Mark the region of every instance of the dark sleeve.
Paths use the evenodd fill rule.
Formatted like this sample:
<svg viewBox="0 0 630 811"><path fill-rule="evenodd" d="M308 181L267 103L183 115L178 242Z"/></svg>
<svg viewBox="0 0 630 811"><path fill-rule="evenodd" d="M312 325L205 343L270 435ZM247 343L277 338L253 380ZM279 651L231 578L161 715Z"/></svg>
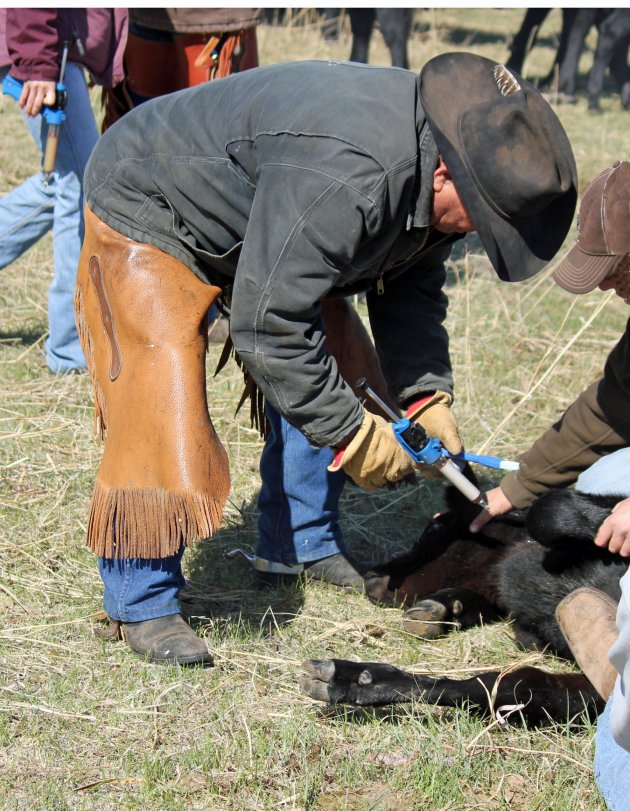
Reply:
<svg viewBox="0 0 630 811"><path fill-rule="evenodd" d="M520 471L506 475L501 482L502 489L514 507L525 508L549 488L564 487L575 482L579 474L600 458L630 444L630 342L628 326L624 335L609 355L602 378L582 392L557 423L545 432L520 459Z"/></svg>
<svg viewBox="0 0 630 811"><path fill-rule="evenodd" d="M448 335L443 324L449 302L443 290L446 274L444 263L449 254L449 248L435 250L435 256L423 259L404 273L389 281L385 274L382 295L375 289L370 290L367 299L371 327L380 361L392 396L402 405L416 394L437 389L453 395L453 381L449 351Z"/></svg>
<svg viewBox="0 0 630 811"><path fill-rule="evenodd" d="M59 73L59 44L56 24L57 20L57 10L53 8L8 8L6 19L6 34L7 48L13 64L10 72L13 77L21 81L36 80L56 81Z"/></svg>
<svg viewBox="0 0 630 811"><path fill-rule="evenodd" d="M336 362L325 349L320 302L338 281L343 267L349 264L359 244L377 229L378 215L372 203L343 182L324 174L286 166L265 166L260 175L234 282L231 314L231 333L235 348L266 398L289 422L302 431L313 445L335 446L362 422L363 412L361 404L338 372Z"/></svg>

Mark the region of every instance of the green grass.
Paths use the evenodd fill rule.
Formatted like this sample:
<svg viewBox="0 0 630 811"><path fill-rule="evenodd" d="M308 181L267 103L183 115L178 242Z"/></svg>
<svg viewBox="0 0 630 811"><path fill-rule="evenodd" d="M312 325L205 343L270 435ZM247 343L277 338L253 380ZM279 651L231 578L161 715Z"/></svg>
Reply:
<svg viewBox="0 0 630 811"><path fill-rule="evenodd" d="M218 666L206 671L146 665L118 642L103 643L92 634L92 617L100 609L101 587L94 560L84 547L85 523L100 450L94 439L91 395L86 377L52 378L41 354L47 328L46 297L52 274L51 243L47 238L0 275L0 656L0 805L1 809L147 809L223 811L227 809L415 810L514 809L603 809L592 775L593 727L530 732L520 727L493 728L466 713L421 706L379 711L332 710L302 697L298 687L299 664L304 658L337 657L389 662L420 671L468 676L480 669L529 661L560 671L572 666L546 656L527 657L514 647L509 624L501 623L425 644L403 633L399 611L374 608L363 597L313 585L294 592L255 592L247 568L222 556L234 546L253 548L256 532L257 465L262 443L243 418L233 418L242 376L234 366L226 369L210 389L211 414L231 456L233 484L223 525L216 538L187 554L189 583L185 604L214 655ZM624 305L597 292L578 299L556 288L546 274L520 286L499 284L473 237L449 264L449 326L457 390L456 412L469 449L512 456L524 450L599 372L628 315ZM370 495L349 486L343 500L343 528L351 548L365 557L383 558L414 544L427 517L441 507L441 485L423 480L418 487ZM432 54L456 48L504 59L522 10L443 9L418 13L421 25L411 43L412 67L417 68ZM557 109L574 146L582 187L603 167L625 154L627 118L610 92L597 119L587 115L585 99ZM305 58L344 58L350 51L347 33L336 44L322 41L314 24L259 30L262 63ZM0 101L0 191L7 191L31 173L38 159L11 100ZM526 68L529 76L543 76L548 69L561 15L557 9L546 23ZM380 35L375 35L370 61L388 63ZM207 369L214 370L219 350L211 348ZM593 55L585 53L583 71Z"/></svg>

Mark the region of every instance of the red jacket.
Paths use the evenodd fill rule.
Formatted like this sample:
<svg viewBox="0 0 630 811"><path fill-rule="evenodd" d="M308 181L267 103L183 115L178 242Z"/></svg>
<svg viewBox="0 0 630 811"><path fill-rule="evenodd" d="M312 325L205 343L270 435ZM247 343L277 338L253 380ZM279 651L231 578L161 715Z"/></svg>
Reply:
<svg viewBox="0 0 630 811"><path fill-rule="evenodd" d="M20 81L33 80L57 80L59 71L60 56L64 41L71 42L69 60L86 68L96 83L108 87L118 84L123 78L123 54L127 36L128 18L127 9L83 8L9 8L0 10L0 39L4 22L6 25L6 55L0 50L0 64L12 64L11 75Z"/></svg>

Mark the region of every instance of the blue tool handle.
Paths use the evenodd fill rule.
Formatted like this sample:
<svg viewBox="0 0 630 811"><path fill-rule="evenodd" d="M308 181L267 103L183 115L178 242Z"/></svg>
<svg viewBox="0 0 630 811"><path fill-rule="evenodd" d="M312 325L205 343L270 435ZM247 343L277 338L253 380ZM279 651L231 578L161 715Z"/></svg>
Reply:
<svg viewBox="0 0 630 811"><path fill-rule="evenodd" d="M12 96L17 102L20 99L23 87L23 83L7 74L2 82L2 88L3 94Z"/></svg>
<svg viewBox="0 0 630 811"><path fill-rule="evenodd" d="M65 109L56 105L54 107L45 105L42 109L42 115L49 126L60 126L66 118ZM19 102L23 88L22 82L7 74L2 82L2 88L3 94L10 96ZM59 81L56 86L57 98L65 100L65 85Z"/></svg>
<svg viewBox="0 0 630 811"><path fill-rule="evenodd" d="M416 463L435 464L443 455L441 444L437 438L429 439L424 430L406 418L402 418L392 424L394 434L398 442ZM410 436L410 432L415 432L422 433L420 440L423 444L417 448L410 445L405 435Z"/></svg>
<svg viewBox="0 0 630 811"><path fill-rule="evenodd" d="M490 455L481 455L465 452L455 455L450 453L445 449L443 449L443 454L448 457L457 460L479 464L490 468L511 471L517 471L521 465L517 462Z"/></svg>

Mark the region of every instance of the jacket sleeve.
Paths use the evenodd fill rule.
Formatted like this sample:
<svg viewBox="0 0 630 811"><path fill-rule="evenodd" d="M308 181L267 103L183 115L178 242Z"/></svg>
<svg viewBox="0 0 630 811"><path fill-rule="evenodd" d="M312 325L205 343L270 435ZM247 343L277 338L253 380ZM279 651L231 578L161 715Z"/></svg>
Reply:
<svg viewBox="0 0 630 811"><path fill-rule="evenodd" d="M53 8L11 8L7 10L6 25L7 48L13 64L10 72L13 77L21 81L36 80L56 81L59 73L59 39L57 31L57 10Z"/></svg>
<svg viewBox="0 0 630 811"><path fill-rule="evenodd" d="M585 390L567 410L561 419L538 439L529 451L520 458L520 471L506 475L500 485L510 502L519 509L529 506L537 497L551 488L566 486L575 482L579 474L601 457L630 444L630 340L627 326L625 334L609 355L602 378Z"/></svg>
<svg viewBox="0 0 630 811"><path fill-rule="evenodd" d="M390 281L385 274L382 294L375 289L370 290L367 299L371 327L380 361L392 396L402 405L411 398L424 392L438 390L453 394L453 381L449 351L448 334L443 324L447 312L448 300L443 290L446 274L444 262L451 249L433 250L430 255Z"/></svg>
<svg viewBox="0 0 630 811"><path fill-rule="evenodd" d="M302 431L312 444L319 446L336 445L360 424L364 414L361 404L339 373L335 362L325 349L320 302L339 280L343 267L349 264L359 244L377 229L378 211L367 198L342 181L319 172L309 172L289 166L267 165L261 171L234 282L231 307L231 334L235 348L266 398L289 422Z"/></svg>

